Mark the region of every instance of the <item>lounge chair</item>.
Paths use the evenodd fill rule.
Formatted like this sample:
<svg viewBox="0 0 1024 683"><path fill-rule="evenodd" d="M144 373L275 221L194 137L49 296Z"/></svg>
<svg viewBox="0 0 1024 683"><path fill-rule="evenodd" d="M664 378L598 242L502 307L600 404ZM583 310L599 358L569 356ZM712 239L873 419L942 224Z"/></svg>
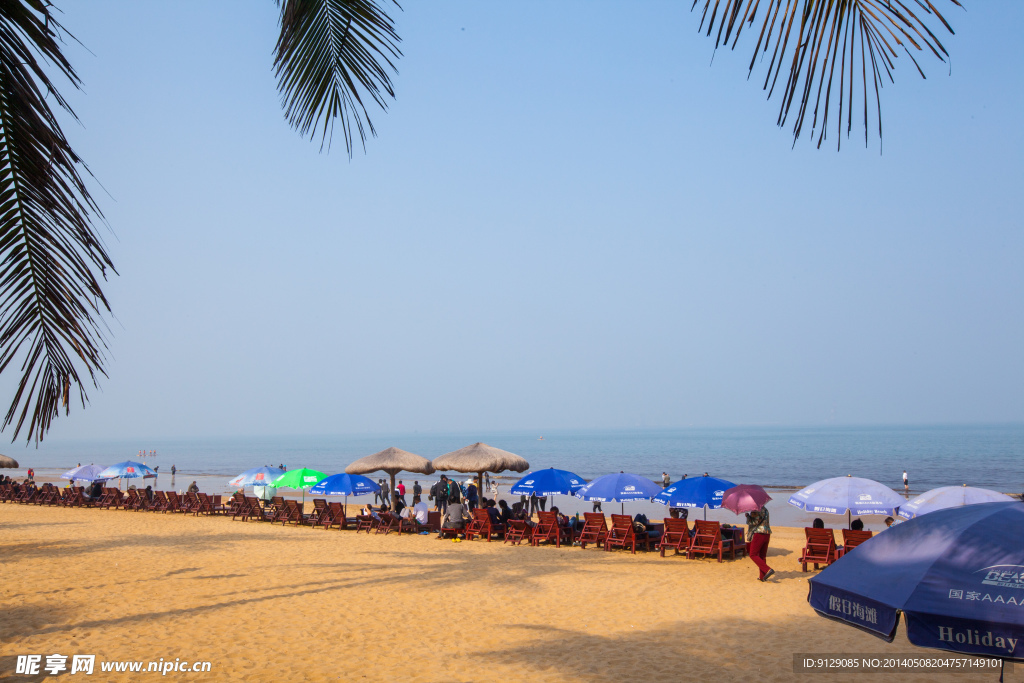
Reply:
<svg viewBox="0 0 1024 683"><path fill-rule="evenodd" d="M321 518L329 512L329 508L326 499L313 499L313 510L307 520L308 525L315 527L321 523Z"/></svg>
<svg viewBox="0 0 1024 683"><path fill-rule="evenodd" d="M372 515L358 515L356 518L356 534L360 531L366 531L368 535L372 532L376 525L377 521Z"/></svg>
<svg viewBox="0 0 1024 683"><path fill-rule="evenodd" d="M499 523L495 524L486 509L477 508L472 511L474 520L467 526L466 535L466 540L473 540L474 537L484 537L489 543L493 534L504 534L504 526Z"/></svg>
<svg viewBox="0 0 1024 683"><path fill-rule="evenodd" d="M560 547L563 535L563 531L558 524L557 513L553 512L537 511L538 523L534 528L530 540L532 546L538 546L540 542L551 541L555 543L556 547Z"/></svg>
<svg viewBox="0 0 1024 683"><path fill-rule="evenodd" d="M687 558L691 560L694 555L717 555L719 563L723 561L723 553L728 552L735 560L735 551L732 540L723 538L720 523L715 521L696 520L694 524L694 532L687 553Z"/></svg>
<svg viewBox="0 0 1024 683"><path fill-rule="evenodd" d="M400 518L389 511L380 515L380 519L376 527L375 533L387 535L389 533L393 531L401 532L401 525Z"/></svg>
<svg viewBox="0 0 1024 683"><path fill-rule="evenodd" d="M670 548L674 550L674 555L688 551L691 539L688 523L686 519L669 518L664 518L664 529L660 540L657 546L659 548L661 557L665 557L665 551Z"/></svg>
<svg viewBox="0 0 1024 683"><path fill-rule="evenodd" d="M504 542L518 545L524 540L530 540L533 528L525 520L515 519L510 519L507 524L506 532Z"/></svg>
<svg viewBox="0 0 1024 683"><path fill-rule="evenodd" d="M641 545L646 549L650 549L650 539L646 534L638 535L634 528L633 519L627 515L618 515L612 514L612 526L607 533L604 544L604 550L610 550L617 547L625 548L629 547L632 553L636 554L636 545Z"/></svg>
<svg viewBox="0 0 1024 683"><path fill-rule="evenodd" d="M815 570L819 569L819 565L827 566L837 559L835 537L832 529L805 528L806 544L799 559L802 566L802 571L806 573L808 564L813 564Z"/></svg>
<svg viewBox="0 0 1024 683"><path fill-rule="evenodd" d="M603 513L584 513L584 525L579 534L578 540L582 549L584 549L588 543L594 543L598 548L602 546L606 538L608 529L606 519Z"/></svg>
<svg viewBox="0 0 1024 683"><path fill-rule="evenodd" d="M341 529L346 529L346 521L344 507L342 503L334 502L330 502L325 510L321 515L318 522L326 530L332 528L330 527L336 525Z"/></svg>
<svg viewBox="0 0 1024 683"><path fill-rule="evenodd" d="M254 497L244 497L247 505L241 517L242 522L250 519L254 519L258 521L266 521L270 519L260 502L259 498Z"/></svg>
<svg viewBox="0 0 1024 683"><path fill-rule="evenodd" d="M842 529L844 543L842 547L838 547L836 554L837 559L843 556L851 550L872 537L872 532L867 530L860 530Z"/></svg>

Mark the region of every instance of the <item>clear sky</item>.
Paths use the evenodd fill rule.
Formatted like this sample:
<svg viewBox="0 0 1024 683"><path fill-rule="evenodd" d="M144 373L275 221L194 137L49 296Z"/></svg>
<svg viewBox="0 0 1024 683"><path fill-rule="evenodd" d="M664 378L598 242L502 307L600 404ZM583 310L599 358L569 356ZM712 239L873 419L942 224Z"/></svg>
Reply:
<svg viewBox="0 0 1024 683"><path fill-rule="evenodd" d="M67 46L86 89L70 98L84 124L66 131L104 188L96 193L110 224L109 250L121 274L106 286L112 304L110 377L50 433L53 438L105 438L619 427L1003 422L1024 420L1024 166L1022 2L973 0L947 10L957 36L944 36L952 67L925 56L923 81L905 56L897 62L896 85L883 88L884 154L874 132L867 150L859 127L837 154L834 129L822 150L775 126L778 100L765 101L758 77L745 80L752 42L716 54L686 2L407 2L396 15L403 51L391 110L372 114L379 135L349 161L338 139L330 155L287 128L271 71L278 8L272 1L156 2L59 1L66 26L85 46Z"/></svg>

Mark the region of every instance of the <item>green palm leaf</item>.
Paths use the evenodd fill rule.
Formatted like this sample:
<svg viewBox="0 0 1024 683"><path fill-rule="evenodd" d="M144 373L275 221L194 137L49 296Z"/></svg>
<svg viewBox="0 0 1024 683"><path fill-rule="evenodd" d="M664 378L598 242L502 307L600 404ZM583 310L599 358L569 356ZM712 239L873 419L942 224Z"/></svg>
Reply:
<svg viewBox="0 0 1024 683"><path fill-rule="evenodd" d="M364 101L367 96L383 109L387 108L386 94L395 97L389 73L396 70L393 61L401 55L397 47L399 40L392 20L374 0L278 0L281 7L281 33L275 49L275 69L286 117L291 126L301 133L315 137L318 128L322 128L321 149L332 133L335 120L340 121L347 152L351 158L353 147L353 132L357 133L365 149L366 132L376 135Z"/></svg>
<svg viewBox="0 0 1024 683"><path fill-rule="evenodd" d="M84 407L87 398L79 365L94 385L103 368L105 343L99 324L100 306L110 310L93 270L105 275L113 265L92 228L92 216L102 217L77 170L83 163L71 149L47 100L51 100L74 117L74 113L40 66L42 60L78 87L79 79L63 55L58 41L67 35L44 0L5 0L0 6L0 374L13 365L20 368L21 378L2 427L15 423L15 439L28 419L28 439L41 440L62 406L69 413L71 395L76 392Z"/></svg>
<svg viewBox="0 0 1024 683"><path fill-rule="evenodd" d="M763 87L771 98L785 63L789 62L789 71L784 83L778 126L784 126L795 103L793 118L794 144L803 131L812 103L811 136L820 127L817 144L819 148L826 137L830 110L838 106L837 129L841 137L845 107L847 136L852 129L855 89L863 101L863 115L866 146L868 141L869 105L873 94L880 141L882 128L880 91L886 78L892 83L895 62L901 51L907 55L923 78L924 73L913 54L928 51L943 62L949 54L925 21L938 21L952 34L953 30L930 0L705 0L700 29L707 23L707 36L711 35L717 25L716 47L730 43L735 48L744 25L753 26L758 14L763 11L761 27L749 69L752 74L759 54L764 58L771 49L771 57ZM959 0L947 0L959 7Z"/></svg>

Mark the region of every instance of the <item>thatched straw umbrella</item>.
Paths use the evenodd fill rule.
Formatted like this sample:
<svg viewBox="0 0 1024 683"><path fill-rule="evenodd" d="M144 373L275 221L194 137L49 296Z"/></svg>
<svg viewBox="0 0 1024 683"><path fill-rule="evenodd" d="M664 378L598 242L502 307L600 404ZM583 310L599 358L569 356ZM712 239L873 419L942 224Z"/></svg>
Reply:
<svg viewBox="0 0 1024 683"><path fill-rule="evenodd" d="M18 462L12 458L8 457L9 456L0 455L0 468L19 468Z"/></svg>
<svg viewBox="0 0 1024 683"><path fill-rule="evenodd" d="M504 471L524 472L529 469L530 465L525 459L515 454L478 442L464 448L440 456L433 461L434 468L438 470L452 470L465 473L476 473L478 477L477 483L479 494L482 498L483 493L482 489L484 472L498 473Z"/></svg>
<svg viewBox="0 0 1024 683"><path fill-rule="evenodd" d="M430 461L423 457L394 447L390 447L377 453L367 456L352 463L346 467L345 473L362 475L378 471L384 471L390 475L390 479L392 495L397 495L395 484L395 477L398 472L403 471L427 474L432 474L435 470Z"/></svg>

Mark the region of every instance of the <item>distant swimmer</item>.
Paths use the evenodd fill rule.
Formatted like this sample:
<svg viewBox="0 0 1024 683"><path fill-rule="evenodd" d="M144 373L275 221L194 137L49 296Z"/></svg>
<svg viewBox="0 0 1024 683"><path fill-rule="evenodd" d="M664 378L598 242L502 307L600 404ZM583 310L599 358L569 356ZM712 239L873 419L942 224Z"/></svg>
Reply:
<svg viewBox="0 0 1024 683"><path fill-rule="evenodd" d="M544 437L539 435L538 440L544 440Z"/></svg>

